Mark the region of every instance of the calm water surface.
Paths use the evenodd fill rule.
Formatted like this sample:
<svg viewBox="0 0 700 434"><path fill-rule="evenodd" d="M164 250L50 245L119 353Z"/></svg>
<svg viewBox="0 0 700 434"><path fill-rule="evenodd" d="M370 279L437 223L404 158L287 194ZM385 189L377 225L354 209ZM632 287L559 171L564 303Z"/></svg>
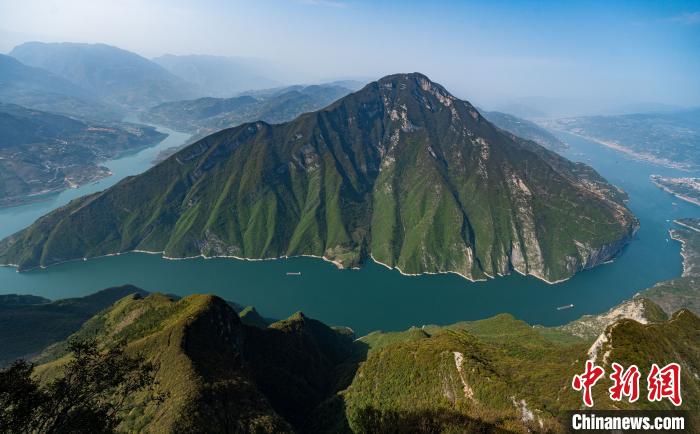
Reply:
<svg viewBox="0 0 700 434"><path fill-rule="evenodd" d="M471 283L453 274L408 277L371 262L360 270L338 270L331 264L311 257L269 261L248 261L225 259L196 259L169 261L150 254L130 254L69 263L19 274L12 268L0 267L0 293L31 293L54 299L88 294L109 286L131 283L151 291L161 291L184 295L192 293L213 293L245 305L255 305L264 316L282 318L298 310L327 323L351 326L360 335L375 329L396 330L429 323L447 324L461 320L480 319L505 311L533 324L558 325L587 314L601 312L659 281L679 276L682 270L679 243L669 239L668 232L674 218L700 217L700 208L675 198L654 186L648 179L651 174L670 176L700 176L633 160L595 143L561 133L562 138L572 146L564 156L591 165L610 181L626 190L630 197L629 206L641 221L641 227L635 239L615 261L578 274L568 281L555 285L549 285L534 278L515 275L483 282ZM28 225L41 215L75 197L106 188L124 177L145 171L159 151L186 141L187 135L160 128L171 135L158 146L106 163L115 175L96 183L56 195L44 202L0 210L0 238ZM572 303L576 307L558 312L555 307ZM286 272L301 272L302 276L287 276Z"/></svg>

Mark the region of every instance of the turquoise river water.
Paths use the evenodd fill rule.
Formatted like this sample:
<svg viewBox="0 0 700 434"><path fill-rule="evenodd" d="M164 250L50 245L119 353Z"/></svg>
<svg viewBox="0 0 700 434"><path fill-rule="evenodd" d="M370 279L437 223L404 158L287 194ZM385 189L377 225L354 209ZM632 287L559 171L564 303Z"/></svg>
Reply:
<svg viewBox="0 0 700 434"><path fill-rule="evenodd" d="M307 258L261 261L210 259L165 260L158 255L136 253L67 263L46 269L20 273L9 267L0 267L0 293L23 293L40 295L53 299L85 295L110 286L131 283L150 291L160 291L184 295L192 293L213 293L243 305L254 305L266 317L283 318L298 310L330 324L351 326L359 335L374 330L397 330L424 324L447 324L462 320L480 319L504 312L534 324L559 325L587 314L599 313L659 281L679 276L682 270L679 243L669 239L668 232L674 218L700 217L700 207L681 201L655 187L648 179L651 174L670 176L700 176L634 160L598 144L571 135L559 134L572 147L563 154L568 158L590 164L610 181L626 190L630 197L629 206L641 221L641 227L634 240L614 261L580 273L563 283L550 285L534 278L515 275L474 283L452 274L409 277L371 262L359 270L337 270L334 265L318 259ZM158 145L105 163L114 175L98 182L51 196L40 202L0 210L0 237L6 236L32 223L36 218L76 197L106 188L123 178L147 170L160 150L183 143L190 136L159 127L170 136ZM573 309L560 310L555 307L574 303ZM300 276L288 276L286 272L301 272Z"/></svg>

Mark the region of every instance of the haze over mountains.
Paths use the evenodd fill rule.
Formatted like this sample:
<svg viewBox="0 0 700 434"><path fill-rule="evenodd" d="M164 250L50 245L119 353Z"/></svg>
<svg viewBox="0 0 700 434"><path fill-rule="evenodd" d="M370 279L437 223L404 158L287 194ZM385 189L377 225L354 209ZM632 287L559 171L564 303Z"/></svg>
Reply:
<svg viewBox="0 0 700 434"><path fill-rule="evenodd" d="M506 113L495 111L481 111L482 115L488 120L496 126L524 139L531 140L538 144L551 150L559 152L566 149L567 145L553 134L544 128L531 121L514 116Z"/></svg>
<svg viewBox="0 0 700 434"><path fill-rule="evenodd" d="M188 55L180 56L168 54L151 59L174 75L198 86L202 95L221 97L229 97L237 93L252 89L262 89L278 87L283 83L265 76L270 73L270 65L265 65L261 60L207 55Z"/></svg>
<svg viewBox="0 0 700 434"><path fill-rule="evenodd" d="M190 84L156 64L131 52L103 44L49 43L30 42L16 47L9 54L25 64L45 69L89 91L104 101L122 107L140 108L147 107L164 101L182 99L197 95Z"/></svg>
<svg viewBox="0 0 700 434"><path fill-rule="evenodd" d="M67 80L40 68L36 68L25 65L14 58L0 53L0 101L12 103L35 109L76 116L88 117L99 120L113 120L120 119L123 115L115 108L109 107L102 103L92 94Z"/></svg>
<svg viewBox="0 0 700 434"><path fill-rule="evenodd" d="M280 86L280 82L257 75L255 63L241 59L199 55L183 56L166 55L150 60L129 51L105 44L27 42L16 47L6 56L0 57L0 96L6 101L34 108L80 116L97 116L100 111L113 112L112 120L120 119L126 111L144 109L169 101L188 99L200 96L229 96L242 91Z"/></svg>
<svg viewBox="0 0 700 434"><path fill-rule="evenodd" d="M163 251L166 256L181 257L200 255L260 258L300 255L322 256L350 268L370 258L408 273L455 272L473 280L517 271L554 282L609 259L618 252L638 226L623 202L624 196L584 164L574 164L531 142L525 141L492 126L468 103L459 100L421 74L399 74L377 81L323 109L279 126L256 122L216 133L186 148L144 174L126 180L104 192L79 199L37 221L34 225L0 243L0 259L25 269L74 259L135 250Z"/></svg>
<svg viewBox="0 0 700 434"><path fill-rule="evenodd" d="M204 98L164 103L150 109L140 117L146 121L164 125L176 130L191 132L201 136L244 123L259 120L273 124L292 120L303 113L321 109L343 96L351 92L351 89L333 84L322 85L294 86L271 90L243 93L243 95L230 98Z"/></svg>
<svg viewBox="0 0 700 434"><path fill-rule="evenodd" d="M551 128L565 131L591 139L625 153L635 158L647 161L667 167L678 168L688 171L700 169L700 108L646 113L635 113L612 116L589 116L564 118L548 121L543 124Z"/></svg>

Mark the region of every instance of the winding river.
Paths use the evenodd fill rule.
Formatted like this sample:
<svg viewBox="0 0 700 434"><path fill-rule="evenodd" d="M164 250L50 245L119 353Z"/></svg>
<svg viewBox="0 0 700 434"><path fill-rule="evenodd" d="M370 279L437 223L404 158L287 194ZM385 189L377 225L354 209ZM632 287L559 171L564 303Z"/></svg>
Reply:
<svg viewBox="0 0 700 434"><path fill-rule="evenodd" d="M160 291L184 295L192 293L213 293L243 305L254 305L266 317L283 318L298 310L327 323L351 326L359 335L374 330L397 330L424 324L447 324L462 320L480 319L504 312L533 324L559 325L586 314L599 313L659 281L679 276L682 270L679 243L669 239L668 232L674 218L700 217L700 207L681 201L655 187L649 180L651 173L666 176L700 176L635 160L596 143L562 133L560 137L571 145L563 154L568 158L590 164L610 181L626 190L630 197L629 206L641 221L641 227L634 240L615 261L580 273L563 283L550 285L534 278L515 275L474 283L451 274L408 277L375 263L369 263L360 270L338 270L330 263L311 258L259 261L212 259L165 260L158 256L138 253L67 263L41 270L19 273L12 268L0 267L0 293L29 293L54 299L88 294L110 286L131 283L150 291ZM189 135L158 127L169 137L158 145L105 163L114 174L109 178L49 197L44 201L0 210L0 237L6 236L32 223L36 218L76 197L107 188L123 178L146 170L160 151L184 143ZM575 304L571 309L557 310L556 306ZM286 275L290 271L302 275Z"/></svg>

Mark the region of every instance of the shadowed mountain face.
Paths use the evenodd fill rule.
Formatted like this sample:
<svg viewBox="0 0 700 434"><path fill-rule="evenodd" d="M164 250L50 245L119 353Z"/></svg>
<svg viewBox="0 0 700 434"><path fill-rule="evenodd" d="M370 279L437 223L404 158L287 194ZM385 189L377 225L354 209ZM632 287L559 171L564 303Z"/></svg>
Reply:
<svg viewBox="0 0 700 434"><path fill-rule="evenodd" d="M303 254L327 257L341 266L357 266L372 256L375 260L408 273L457 272L472 280L517 271L554 282L613 257L623 247L638 223L622 202L625 196L587 166L564 159L542 147L494 127L469 103L457 99L426 77L418 73L393 75L379 80L317 112L307 113L285 124L250 123L216 133L188 147L140 176L128 178L106 191L79 199L39 219L34 225L0 242L0 260L23 269L80 258L133 250L161 251L172 258L198 255L261 258Z"/></svg>
<svg viewBox="0 0 700 434"><path fill-rule="evenodd" d="M87 321L73 336L78 339L95 338L101 344L108 345L116 341L125 341L130 351L141 353L158 366L158 387L167 394L164 404L156 406L143 406L143 395L135 394L129 398L138 411L132 412L122 425L126 432L292 432L290 424L299 427L321 401L335 391L338 368L354 352L352 338L299 313L265 328L245 325L227 302L215 296L195 295L176 300L161 294L153 294L144 298L140 293L124 298ZM48 348L37 360L54 361L37 368L37 374L44 377L58 373L66 358L66 342Z"/></svg>
<svg viewBox="0 0 700 434"><path fill-rule="evenodd" d="M104 44L52 43L30 42L15 47L10 55L25 64L47 70L92 93L105 102L125 107L136 108L146 107L166 101L188 98L194 96L194 90L190 84L170 73L160 66L134 53Z"/></svg>
<svg viewBox="0 0 700 434"><path fill-rule="evenodd" d="M40 297L25 295L0 295L0 367L4 367L19 358L28 359L38 354L49 345L66 338L80 328L84 322L100 311L111 306L116 301L128 295L137 293L143 295L147 295L145 291L130 285L105 289L89 296L53 301Z"/></svg>

